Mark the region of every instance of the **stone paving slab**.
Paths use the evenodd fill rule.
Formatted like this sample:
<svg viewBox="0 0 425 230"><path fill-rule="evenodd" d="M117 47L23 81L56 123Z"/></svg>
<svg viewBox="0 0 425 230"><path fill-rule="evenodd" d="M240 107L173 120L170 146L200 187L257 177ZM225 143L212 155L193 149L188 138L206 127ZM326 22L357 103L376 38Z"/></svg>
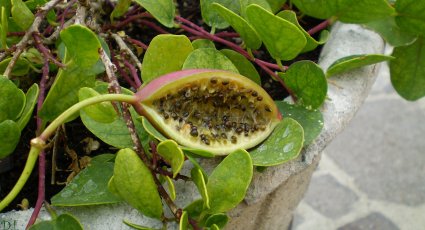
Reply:
<svg viewBox="0 0 425 230"><path fill-rule="evenodd" d="M408 102L400 98L390 84L388 69L387 65L381 65L380 75L364 105L343 133L338 136L327 148L317 170L314 174L307 195L297 208L294 218L293 230L328 229L348 230L383 229L421 230L425 229L425 143L423 139L425 132L425 98L415 102Z"/></svg>

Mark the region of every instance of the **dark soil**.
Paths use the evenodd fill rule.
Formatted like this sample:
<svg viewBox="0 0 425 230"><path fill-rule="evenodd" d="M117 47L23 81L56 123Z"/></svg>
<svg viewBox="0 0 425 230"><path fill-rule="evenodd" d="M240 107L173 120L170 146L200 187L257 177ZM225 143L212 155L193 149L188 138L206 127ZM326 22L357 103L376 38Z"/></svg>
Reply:
<svg viewBox="0 0 425 230"><path fill-rule="evenodd" d="M57 157L56 163L60 169L67 169L72 162L71 158L64 152L64 145L67 144L69 148L73 150L77 153L79 158L86 156L92 157L99 154L106 153L114 153L116 150L105 144L88 131L79 119L66 124L66 130L67 142L61 144L61 148ZM0 197L5 197L12 188L19 177L24 167L30 146L29 145L30 141L35 135L36 126L35 119L33 119L22 132L21 140L14 154L0 163ZM27 183L17 197L3 212L19 208L18 204L25 198L29 200L30 207L34 207L37 197L38 175L38 165L37 163ZM256 67L262 77L262 84L266 91L276 100L281 100L289 95L278 82L274 80L262 70ZM51 184L52 153L51 149L46 149L46 200L49 201L51 197L60 191L65 185ZM184 17L189 19L197 24L201 23L197 2L178 0L180 14ZM142 27L129 25L127 33L140 40L148 44L151 38L157 34L150 32L137 33L137 31L145 29ZM84 151L85 143L81 142L88 137L93 138L101 143L101 147L97 150L89 154ZM299 56L296 60L308 60L317 61L321 49L319 48L314 51ZM308 29L320 23L320 21L306 17L301 21L305 23L303 26ZM56 182L65 182L70 172L61 171L56 173ZM267 61L274 62L271 58L266 55L267 52L259 52L264 54L257 57ZM283 65L290 65L292 62L288 62ZM182 7L184 3L186 7ZM141 35L136 36L136 33ZM164 28L170 31L170 29Z"/></svg>

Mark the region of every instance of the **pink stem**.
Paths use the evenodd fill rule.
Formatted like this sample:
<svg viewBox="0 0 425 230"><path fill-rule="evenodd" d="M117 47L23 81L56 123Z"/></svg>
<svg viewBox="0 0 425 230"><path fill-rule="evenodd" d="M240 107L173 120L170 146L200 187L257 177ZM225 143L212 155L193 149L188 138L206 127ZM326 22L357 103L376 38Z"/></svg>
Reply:
<svg viewBox="0 0 425 230"><path fill-rule="evenodd" d="M145 50L147 50L148 47L149 46L144 43L135 39L131 38L127 36L126 39L128 42L133 43L133 44L138 46L144 49Z"/></svg>
<svg viewBox="0 0 425 230"><path fill-rule="evenodd" d="M330 20L328 19L324 21L312 28L313 29L308 30L308 34L311 35L312 35L324 29L330 25Z"/></svg>
<svg viewBox="0 0 425 230"><path fill-rule="evenodd" d="M129 69L132 76L137 87L135 88L137 89L142 85L141 81L137 73L137 69L131 64L127 61L128 60L123 59L124 65Z"/></svg>
<svg viewBox="0 0 425 230"><path fill-rule="evenodd" d="M151 28L155 30L161 34L168 34L170 33L159 26L152 22L147 20L140 20L140 23Z"/></svg>

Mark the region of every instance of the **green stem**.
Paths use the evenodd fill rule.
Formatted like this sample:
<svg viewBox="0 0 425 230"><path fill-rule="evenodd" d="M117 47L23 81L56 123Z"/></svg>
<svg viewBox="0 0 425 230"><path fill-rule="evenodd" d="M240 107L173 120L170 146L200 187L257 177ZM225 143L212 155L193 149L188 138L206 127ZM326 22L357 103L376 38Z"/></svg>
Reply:
<svg viewBox="0 0 425 230"><path fill-rule="evenodd" d="M136 99L133 95L113 94L104 94L87 99L82 101L75 104L69 108L59 116L43 131L39 137L35 138L31 141L31 148L23 171L21 175L13 188L9 193L4 199L0 201L0 212L11 203L22 189L25 184L30 176L36 162L39 154L43 148L46 140L50 137L61 124L65 123L68 118L81 109L87 106L98 103L106 101L117 101L126 102L132 104L136 104Z"/></svg>

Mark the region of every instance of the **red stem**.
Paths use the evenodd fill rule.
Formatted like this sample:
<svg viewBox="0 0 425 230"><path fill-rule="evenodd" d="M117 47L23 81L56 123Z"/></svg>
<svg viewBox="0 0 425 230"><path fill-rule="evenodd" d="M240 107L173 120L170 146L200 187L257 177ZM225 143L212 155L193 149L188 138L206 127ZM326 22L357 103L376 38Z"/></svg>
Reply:
<svg viewBox="0 0 425 230"><path fill-rule="evenodd" d="M311 35L312 35L326 28L330 25L330 20L328 19L324 21L312 28L313 29L308 30L308 34Z"/></svg>
<svg viewBox="0 0 425 230"><path fill-rule="evenodd" d="M140 20L140 23L153 29L157 31L158 33L163 34L169 34L169 32L165 30L156 24L150 21L146 20Z"/></svg>
<svg viewBox="0 0 425 230"><path fill-rule="evenodd" d="M137 89L138 87L132 80L128 75L121 67L117 59L113 58L112 62L113 62L120 74L124 79L132 88Z"/></svg>
<svg viewBox="0 0 425 230"><path fill-rule="evenodd" d="M50 60L54 64L62 68L66 66L63 64L54 57L52 55L49 49L44 46L41 39L40 34L37 32L35 32L32 34L34 39L36 48L40 51L47 60L48 61Z"/></svg>
<svg viewBox="0 0 425 230"><path fill-rule="evenodd" d="M144 43L138 40L131 38L127 36L126 39L128 42L133 43L133 44L138 46L144 49L145 50L147 50L148 47L149 46Z"/></svg>
<svg viewBox="0 0 425 230"><path fill-rule="evenodd" d="M134 89L138 89L142 84L140 79L137 73L137 69L131 64L127 61L128 60L123 59L124 65L129 69L132 76L137 87Z"/></svg>

